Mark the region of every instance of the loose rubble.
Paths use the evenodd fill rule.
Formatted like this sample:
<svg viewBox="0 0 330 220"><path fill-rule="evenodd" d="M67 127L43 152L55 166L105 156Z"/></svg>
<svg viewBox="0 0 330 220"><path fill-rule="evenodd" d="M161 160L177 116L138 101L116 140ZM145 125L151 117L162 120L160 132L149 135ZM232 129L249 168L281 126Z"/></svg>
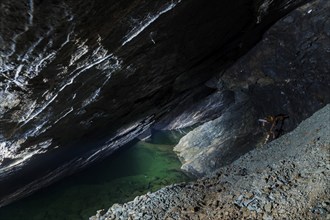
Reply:
<svg viewBox="0 0 330 220"><path fill-rule="evenodd" d="M136 197L133 201L123 204L115 204L107 211L98 211L97 215L90 218L90 220L141 219L168 219L262 219L266 220L275 219L330 219L330 189L329 185L330 165L330 103L303 122L293 131L268 144L258 148L243 156L231 164L216 171L213 175L200 179L195 182L176 184L166 187L156 192Z"/></svg>

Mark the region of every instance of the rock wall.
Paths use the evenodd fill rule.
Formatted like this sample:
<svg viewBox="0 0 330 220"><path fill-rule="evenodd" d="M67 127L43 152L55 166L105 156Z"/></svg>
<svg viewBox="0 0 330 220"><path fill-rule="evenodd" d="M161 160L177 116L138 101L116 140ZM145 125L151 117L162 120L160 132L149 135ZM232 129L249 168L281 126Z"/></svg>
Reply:
<svg viewBox="0 0 330 220"><path fill-rule="evenodd" d="M58 179L103 158L150 127L155 122L164 117L183 101L188 105L196 100L202 100L215 90L203 85L212 75L225 68L255 44L268 26L303 1L280 0L275 2L266 0L214 1L203 2L198 0L186 1L120 1L32 0L22 1L5 0L0 2L0 113L1 117L0 132L0 188L5 190L0 190L0 206L27 195L41 187L52 183ZM213 111L203 117L204 122L211 115L219 113ZM164 127L162 123L157 123L159 128ZM232 101L231 95L225 100Z"/></svg>
<svg viewBox="0 0 330 220"><path fill-rule="evenodd" d="M229 68L206 83L209 86L217 89L217 93L222 92L234 94L229 102L221 108L220 115L214 119L199 126L182 138L175 149L183 163L182 168L199 176L209 174L218 168L231 162L250 150L257 144L262 144L265 140L265 131L258 120L271 115L285 114L290 117L284 121L283 131L287 132L291 130L301 121L326 104L330 102L330 40L329 27L330 17L328 12L330 8L329 1L318 0L307 4L293 11L276 23L265 33L261 42ZM178 119L192 117L199 112L184 112L177 117ZM209 105L208 111L212 112L213 105ZM217 107L223 103L218 103Z"/></svg>

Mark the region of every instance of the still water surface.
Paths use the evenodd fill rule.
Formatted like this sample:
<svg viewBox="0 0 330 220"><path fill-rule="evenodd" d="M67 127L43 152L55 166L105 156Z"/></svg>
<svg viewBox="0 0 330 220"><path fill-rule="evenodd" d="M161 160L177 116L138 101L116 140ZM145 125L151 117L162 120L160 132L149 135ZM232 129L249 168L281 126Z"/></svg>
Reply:
<svg viewBox="0 0 330 220"><path fill-rule="evenodd" d="M170 133L155 133L149 141L141 141L128 144L123 149L101 162L81 172L60 181L49 187L42 189L34 195L2 208L0 208L0 220L74 220L87 219L98 210L103 208L106 209L114 203L122 203L131 200L135 197L150 191L154 191L164 186L178 182L189 181L191 178L179 170L181 165L177 157L172 150L181 135Z"/></svg>

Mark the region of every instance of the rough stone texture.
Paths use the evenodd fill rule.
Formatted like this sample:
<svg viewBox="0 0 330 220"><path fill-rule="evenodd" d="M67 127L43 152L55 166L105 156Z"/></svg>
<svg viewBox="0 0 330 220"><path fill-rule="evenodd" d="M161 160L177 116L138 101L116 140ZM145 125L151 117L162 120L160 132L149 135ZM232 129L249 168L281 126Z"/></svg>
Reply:
<svg viewBox="0 0 330 220"><path fill-rule="evenodd" d="M2 0L0 6L0 178L0 194L0 206L4 205L60 178L103 158L128 141L142 133L157 120L165 116L185 100L187 104L200 101L214 90L203 85L212 75L225 68L259 41L261 35L269 26L304 0L293 1L289 0L270 1L266 0L209 1L191 0L144 1L140 0L101 0L89 1L67 0L35 0L31 1L11 0ZM217 113L211 111L206 115L202 115L201 120L217 117Z"/></svg>
<svg viewBox="0 0 330 220"><path fill-rule="evenodd" d="M212 173L215 169L229 163L241 155L252 149L256 141L254 141L260 139L260 131L256 129L258 125L256 110L253 109L253 104L245 99L247 97L236 97L236 101L234 105L226 109L226 111L223 115L216 119L203 124L190 132L181 139L174 149L183 163L182 169L199 176Z"/></svg>
<svg viewBox="0 0 330 220"><path fill-rule="evenodd" d="M132 201L121 205L116 203L108 211L100 210L97 215L90 218L90 220L135 219L242 219L328 219L330 215L330 191L328 179L330 172L330 105L327 105L302 123L293 131L268 144L251 151L229 165L219 169L213 175L200 179L195 182L171 185L153 193L137 197Z"/></svg>
<svg viewBox="0 0 330 220"><path fill-rule="evenodd" d="M256 144L264 142L265 134L258 120L270 115L287 114L290 118L285 120L283 128L286 132L290 131L301 121L326 104L330 102L330 37L327 30L330 22L330 2L321 0L309 3L290 13L271 27L265 34L261 42L233 65L225 71L220 73L205 85L223 91L234 93L234 99L219 111L223 115L196 128L185 136L175 148L183 164L182 168L199 176L207 174L224 165L229 163L252 148ZM188 118L193 116L194 112L188 114L184 112L183 115Z"/></svg>
<svg viewBox="0 0 330 220"><path fill-rule="evenodd" d="M206 89L211 94L207 94L206 97L196 97L192 98L191 96L187 95L187 97L181 101L180 105L177 106L157 122L153 127L154 129L163 130L177 130L183 128L188 128L216 118L220 116L235 100L235 93L231 91L217 91Z"/></svg>

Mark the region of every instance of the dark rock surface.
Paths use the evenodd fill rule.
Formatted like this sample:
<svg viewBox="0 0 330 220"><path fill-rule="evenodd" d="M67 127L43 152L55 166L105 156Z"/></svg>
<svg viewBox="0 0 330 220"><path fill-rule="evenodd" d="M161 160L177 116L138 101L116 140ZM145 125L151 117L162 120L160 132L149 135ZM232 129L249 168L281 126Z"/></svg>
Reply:
<svg viewBox="0 0 330 220"><path fill-rule="evenodd" d="M145 131L157 120L165 121L159 127L170 125L169 120L165 120L167 114L185 100L185 104L200 103L199 110L204 111L203 103L212 103L224 94L211 95L210 101L199 101L213 93L214 89L203 85L212 75L225 68L254 45L268 26L303 1L280 0L275 2L266 0L212 1L142 1L138 0L122 1L31 0L27 1L3 0L0 4L0 119L0 206L26 195L109 154L122 145ZM205 121L217 117L224 107L219 106L205 115L201 114L200 120ZM231 103L232 99L230 95L225 103ZM199 119L189 125L198 123Z"/></svg>
<svg viewBox="0 0 330 220"><path fill-rule="evenodd" d="M166 187L156 192L136 197L133 201L123 204L115 204L108 210L101 210L89 220L142 219L164 219L168 220L173 219L199 220L212 219L328 219L330 215L330 192L328 179L330 172L329 158L330 154L330 105L327 105L312 116L304 121L293 131L266 145L251 151L229 165L219 169L210 176L202 178L194 182L177 184Z"/></svg>
<svg viewBox="0 0 330 220"><path fill-rule="evenodd" d="M314 1L295 10L275 24L265 33L261 42L233 65L208 82L207 85L222 91L233 93L233 101L221 109L222 115L217 118L199 126L185 136L175 148L183 163L182 168L199 176L209 174L218 168L231 162L257 145L263 143L265 138L265 131L258 120L270 115L286 114L290 117L284 121L283 131L287 132L291 130L301 121L326 104L330 102L330 36L327 31L330 20L330 1ZM194 112L189 114L183 113L184 117L192 117Z"/></svg>
<svg viewBox="0 0 330 220"><path fill-rule="evenodd" d="M181 159L183 164L182 169L194 174L197 176L202 176L211 173L218 168L231 162L250 150L255 146L256 140L260 140L260 130L256 129L258 127L257 112L252 103L247 101L242 98L244 100L238 101L236 96L236 103L232 106L227 108L225 113L218 118L211 121L207 122L191 131L181 139L179 143L175 146L174 151L178 153L179 158Z"/></svg>

